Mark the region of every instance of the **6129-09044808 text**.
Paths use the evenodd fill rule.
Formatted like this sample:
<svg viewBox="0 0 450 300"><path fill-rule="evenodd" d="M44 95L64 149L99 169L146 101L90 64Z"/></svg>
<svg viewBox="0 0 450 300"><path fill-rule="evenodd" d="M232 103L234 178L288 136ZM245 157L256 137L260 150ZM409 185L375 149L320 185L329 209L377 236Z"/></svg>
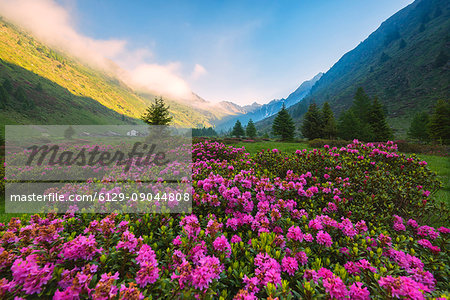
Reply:
<svg viewBox="0 0 450 300"><path fill-rule="evenodd" d="M141 202L146 201L164 202L183 201L190 201L191 193L133 193L129 194L121 193L102 193L95 192L95 193L86 195L74 194L67 195L67 194L52 193L46 194L20 194L10 195L9 200L12 202L81 202L91 202L95 201L104 202L139 201Z"/></svg>

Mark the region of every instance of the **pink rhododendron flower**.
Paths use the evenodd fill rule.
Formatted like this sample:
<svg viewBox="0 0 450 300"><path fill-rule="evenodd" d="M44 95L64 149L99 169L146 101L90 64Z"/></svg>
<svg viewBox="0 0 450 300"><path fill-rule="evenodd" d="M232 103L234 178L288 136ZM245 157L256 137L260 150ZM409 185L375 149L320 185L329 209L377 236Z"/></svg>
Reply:
<svg viewBox="0 0 450 300"><path fill-rule="evenodd" d="M159 277L159 269L155 263L150 261L146 261L142 263L140 263L141 268L139 270L136 274L136 278L135 279L137 284L142 288L146 286L149 284L156 282L156 281Z"/></svg>
<svg viewBox="0 0 450 300"><path fill-rule="evenodd" d="M44 267L40 267L37 262L37 255L28 255L24 261L22 258L15 260L11 268L12 273L13 277L15 283L23 286L23 290L26 294L30 295L42 292L42 288L52 277L54 265L50 263L45 264Z"/></svg>
<svg viewBox="0 0 450 300"><path fill-rule="evenodd" d="M332 247L330 246L334 243L333 242L330 235L328 233L321 230L321 231L318 232L316 236L316 240L318 244L324 245L327 247Z"/></svg>
<svg viewBox="0 0 450 300"><path fill-rule="evenodd" d="M294 274L298 269L298 263L296 259L292 257L284 257L282 260L282 270L292 276L294 275Z"/></svg>
<svg viewBox="0 0 450 300"><path fill-rule="evenodd" d="M370 292L369 292L367 287L361 287L364 285L360 282L354 282L350 287L350 299L361 300L366 300L370 299Z"/></svg>
<svg viewBox="0 0 450 300"><path fill-rule="evenodd" d="M303 234L300 228L301 227L295 226L291 226L288 230L288 232L286 236L289 240L292 240L301 242L303 239Z"/></svg>
<svg viewBox="0 0 450 300"><path fill-rule="evenodd" d="M119 241L117 245L117 249L124 249L131 253L135 251L139 247L142 242L142 237L136 238L134 234L127 230L123 232L121 240Z"/></svg>
<svg viewBox="0 0 450 300"><path fill-rule="evenodd" d="M225 252L227 255L228 258L231 254L231 246L228 241L226 237L223 235L214 240L213 245L214 249L221 252Z"/></svg>
<svg viewBox="0 0 450 300"><path fill-rule="evenodd" d="M412 299L425 299L424 293L431 291L424 285L415 281L408 277L401 276L397 277L387 276L385 277L381 277L378 282L380 286L387 290L392 297L400 298L401 297L406 297Z"/></svg>
<svg viewBox="0 0 450 300"><path fill-rule="evenodd" d="M232 242L230 243L238 243L242 241L242 239L237 235L233 235L233 236L230 241Z"/></svg>
<svg viewBox="0 0 450 300"><path fill-rule="evenodd" d="M82 259L88 260L92 260L96 254L101 252L101 249L97 248L97 243L94 236L92 234L87 237L82 235L77 236L75 239L64 244L60 255L65 259L73 260Z"/></svg>

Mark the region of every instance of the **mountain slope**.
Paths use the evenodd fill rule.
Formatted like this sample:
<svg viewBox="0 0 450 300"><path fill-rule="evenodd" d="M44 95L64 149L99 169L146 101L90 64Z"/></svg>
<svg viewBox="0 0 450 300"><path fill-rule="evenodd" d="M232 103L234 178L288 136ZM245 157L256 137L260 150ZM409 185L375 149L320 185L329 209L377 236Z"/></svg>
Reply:
<svg viewBox="0 0 450 300"><path fill-rule="evenodd" d="M3 98L0 113L2 124L91 124L95 125L108 124L119 124L136 123L137 120L120 114L92 99L87 97L73 95L70 91L43 77L16 65L0 60L0 83L4 83L6 80L12 84L9 90L5 89L7 96L5 105ZM20 96L18 90L22 90L23 96Z"/></svg>
<svg viewBox="0 0 450 300"><path fill-rule="evenodd" d="M281 108L284 103L286 107L290 107L302 100L309 93L311 89L314 85L321 77L324 73L319 73L310 80L304 82L292 93L286 98L273 100L268 103L263 105L259 105L255 103L251 105L242 108L242 115L232 116L226 117L219 121L218 120L217 127L218 129L227 130L231 128L237 120L240 120L242 124L246 124L251 119L256 122L273 115L277 113Z"/></svg>
<svg viewBox="0 0 450 300"><path fill-rule="evenodd" d="M84 105L81 101L86 101L88 106L94 105L92 101L99 103L96 115L83 118L83 122L93 124L103 123L109 121L115 124L122 121L122 115L138 119L152 101L155 95L137 93L114 76L94 69L79 62L68 55L50 48L35 39L29 34L14 25L0 19L0 47L1 71L0 84L6 79L11 80L16 88L21 86L25 89L27 97L38 107L55 107L55 113L46 109L32 113L24 113L20 107L15 106L16 102L12 101L6 109L2 109L0 115L5 122L19 119L21 123L48 122L55 124L63 121L67 123L82 120L75 117L61 119L57 112L62 108L69 112L73 106ZM165 97L166 102L170 105L170 111L173 116L175 125L194 126L211 126L214 121L230 113L219 111L209 107L203 108L191 106L177 100ZM40 83L47 96L42 97L35 93L32 87ZM117 112L119 117L110 117L114 115L110 112L103 114L105 108ZM197 95L192 103L201 102ZM71 94L63 97L60 96L67 93ZM83 113L89 115L88 111Z"/></svg>
<svg viewBox="0 0 450 300"><path fill-rule="evenodd" d="M420 0L413 3L395 14L387 20L374 32L354 49L347 53L315 84L310 93L304 100L289 109L297 124L300 124L310 102L314 101L319 104L328 101L337 115L351 106L356 89L361 85L370 96L377 95L385 106L387 110L389 123L394 129L397 137L403 137L414 113L421 110L430 110L437 99L448 99L450 92L450 67L448 58L450 57L450 2L446 0ZM270 117L258 125L267 129L271 123Z"/></svg>

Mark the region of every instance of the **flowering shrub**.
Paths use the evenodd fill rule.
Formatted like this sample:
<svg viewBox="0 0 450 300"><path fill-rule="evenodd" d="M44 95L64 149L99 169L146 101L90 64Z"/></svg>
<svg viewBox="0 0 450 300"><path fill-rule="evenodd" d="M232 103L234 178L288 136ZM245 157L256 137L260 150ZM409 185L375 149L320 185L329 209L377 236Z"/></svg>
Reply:
<svg viewBox="0 0 450 300"><path fill-rule="evenodd" d="M448 297L449 260L448 249L449 235L448 218L429 224L428 219L438 210L432 194L439 188L439 183L424 162L399 154L394 143L375 145L355 142L339 149L325 146L322 150L300 150L292 154L285 154L275 149L250 157L243 148L232 148L216 142L197 143L193 148L193 211L189 214L78 214L74 213L25 216L13 219L7 224L0 224L0 299L24 298L94 299L194 298L253 299L262 298L305 299L332 299L409 298L416 299Z"/></svg>

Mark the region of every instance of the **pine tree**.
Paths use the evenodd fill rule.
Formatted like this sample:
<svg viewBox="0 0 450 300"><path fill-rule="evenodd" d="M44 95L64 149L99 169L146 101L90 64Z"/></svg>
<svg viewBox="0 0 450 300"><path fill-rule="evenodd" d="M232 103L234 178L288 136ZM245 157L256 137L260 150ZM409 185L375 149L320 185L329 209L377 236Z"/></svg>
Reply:
<svg viewBox="0 0 450 300"><path fill-rule="evenodd" d="M448 102L449 101L439 100L438 101L435 107L433 115L431 117L429 125L430 135L433 140L441 142L445 144L450 144L450 106Z"/></svg>
<svg viewBox="0 0 450 300"><path fill-rule="evenodd" d="M401 39L399 43L399 50L405 48L406 47L406 43L404 39Z"/></svg>
<svg viewBox="0 0 450 300"><path fill-rule="evenodd" d="M256 135L256 128L252 119L250 119L246 127L246 134L248 137L253 139Z"/></svg>
<svg viewBox="0 0 450 300"><path fill-rule="evenodd" d="M350 109L341 114L339 119L338 126L338 136L344 140L361 139L361 134L362 128L361 120L355 114L354 110Z"/></svg>
<svg viewBox="0 0 450 300"><path fill-rule="evenodd" d="M368 121L368 117L369 111L371 104L370 97L367 95L362 87L359 87L356 92L354 98L352 109L353 109L357 117L359 117L363 122L367 122Z"/></svg>
<svg viewBox="0 0 450 300"><path fill-rule="evenodd" d="M415 115L411 122L410 127L408 131L408 135L410 138L417 139L420 141L428 141L429 139L429 123L430 119L428 114L425 112L420 112Z"/></svg>
<svg viewBox="0 0 450 300"><path fill-rule="evenodd" d="M64 137L67 139L72 139L72 138L75 133L75 131L72 126L69 126L64 132Z"/></svg>
<svg viewBox="0 0 450 300"><path fill-rule="evenodd" d="M141 116L141 120L150 125L169 125L173 118L174 117L170 116L169 110L169 106L166 106L161 96L159 99L155 97L154 102L152 105L147 108L146 113L145 113Z"/></svg>
<svg viewBox="0 0 450 300"><path fill-rule="evenodd" d="M0 85L0 108L4 108L6 107L8 103L9 97L7 90L5 89L3 85Z"/></svg>
<svg viewBox="0 0 450 300"><path fill-rule="evenodd" d="M371 132L371 137L372 141L387 141L392 135L391 129L387 123L385 116L384 110L382 104L379 102L377 97L374 97L373 102L370 108L369 113L369 119L368 121L370 126Z"/></svg>
<svg viewBox="0 0 450 300"><path fill-rule="evenodd" d="M334 116L334 115L328 102L325 102L322 108L322 110L323 136L324 138L333 139L336 137L337 131L336 126L336 122Z"/></svg>
<svg viewBox="0 0 450 300"><path fill-rule="evenodd" d="M323 125L322 114L315 103L311 103L304 117L301 129L303 136L311 140L314 139L319 138L323 136Z"/></svg>
<svg viewBox="0 0 450 300"><path fill-rule="evenodd" d="M232 136L240 137L245 135L245 133L241 123L238 119L235 124L231 133Z"/></svg>
<svg viewBox="0 0 450 300"><path fill-rule="evenodd" d="M292 140L294 139L295 131L295 125L285 106L284 102L281 109L275 118L273 123L272 126L272 130L274 135L281 136L282 141L287 141Z"/></svg>

